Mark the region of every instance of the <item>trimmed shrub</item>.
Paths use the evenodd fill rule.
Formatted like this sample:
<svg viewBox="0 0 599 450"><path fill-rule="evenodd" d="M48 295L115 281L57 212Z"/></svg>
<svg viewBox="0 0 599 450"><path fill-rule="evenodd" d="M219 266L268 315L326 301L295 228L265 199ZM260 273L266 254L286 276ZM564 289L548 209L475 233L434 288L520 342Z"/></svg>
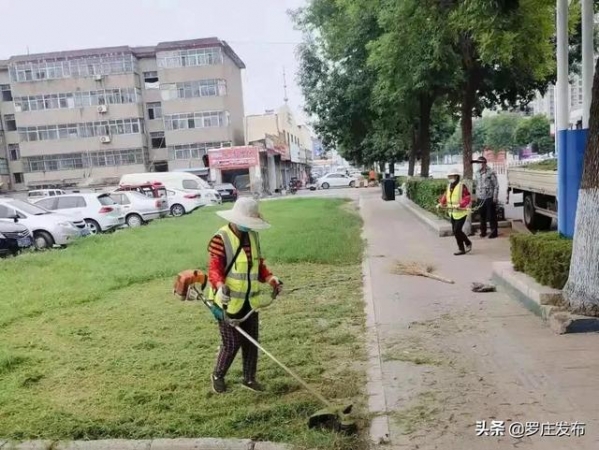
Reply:
<svg viewBox="0 0 599 450"><path fill-rule="evenodd" d="M396 186L401 187L404 183L408 181L408 177L406 176L396 176L395 178Z"/></svg>
<svg viewBox="0 0 599 450"><path fill-rule="evenodd" d="M543 285L558 289L562 289L568 279L572 249L572 240L562 237L556 232L540 233L534 235L518 234L510 236L511 248L511 257L514 269L530 276Z"/></svg>
<svg viewBox="0 0 599 450"><path fill-rule="evenodd" d="M407 180L407 197L419 206L428 211L436 214L437 212L436 208L435 208L439 201L439 199L447 189L447 180L429 179L424 179L412 178Z"/></svg>

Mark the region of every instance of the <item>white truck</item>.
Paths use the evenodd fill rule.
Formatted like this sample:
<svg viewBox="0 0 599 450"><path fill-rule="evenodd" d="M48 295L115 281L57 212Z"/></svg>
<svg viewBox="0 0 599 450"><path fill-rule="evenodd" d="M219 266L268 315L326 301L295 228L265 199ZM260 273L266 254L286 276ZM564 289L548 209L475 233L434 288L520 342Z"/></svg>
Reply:
<svg viewBox="0 0 599 450"><path fill-rule="evenodd" d="M542 163L519 167L508 167L507 172L507 183L508 187L507 198L509 204L510 194L522 194L522 202L516 202L513 206L523 206L523 213L524 223L530 231L550 230L553 219L557 219L557 190L558 184L556 160L548 160Z"/></svg>

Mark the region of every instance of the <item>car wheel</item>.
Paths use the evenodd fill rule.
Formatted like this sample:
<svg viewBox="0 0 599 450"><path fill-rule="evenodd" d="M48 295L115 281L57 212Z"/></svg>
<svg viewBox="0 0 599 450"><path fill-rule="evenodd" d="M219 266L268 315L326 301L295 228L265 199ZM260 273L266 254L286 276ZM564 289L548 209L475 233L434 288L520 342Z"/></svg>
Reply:
<svg viewBox="0 0 599 450"><path fill-rule="evenodd" d="M54 240L52 236L48 233L44 231L39 231L34 233L34 245L37 250L43 250L47 249L52 248L54 244Z"/></svg>
<svg viewBox="0 0 599 450"><path fill-rule="evenodd" d="M95 235L100 233L102 230L98 222L92 219L85 219L85 221L90 231L91 235Z"/></svg>
<svg viewBox="0 0 599 450"><path fill-rule="evenodd" d="M142 217L137 214L131 214L126 217L126 221L127 225L131 228L139 227L143 224L143 220Z"/></svg>
<svg viewBox="0 0 599 450"><path fill-rule="evenodd" d="M355 181L351 181L349 184L350 189L351 188L355 188L356 184Z"/></svg>
<svg viewBox="0 0 599 450"><path fill-rule="evenodd" d="M329 183L326 183L326 182L322 184L321 187L323 189L328 190L330 187Z"/></svg>
<svg viewBox="0 0 599 450"><path fill-rule="evenodd" d="M180 217L184 215L186 211L185 212L185 208L182 205L178 204L172 205L171 212L172 216L176 217Z"/></svg>

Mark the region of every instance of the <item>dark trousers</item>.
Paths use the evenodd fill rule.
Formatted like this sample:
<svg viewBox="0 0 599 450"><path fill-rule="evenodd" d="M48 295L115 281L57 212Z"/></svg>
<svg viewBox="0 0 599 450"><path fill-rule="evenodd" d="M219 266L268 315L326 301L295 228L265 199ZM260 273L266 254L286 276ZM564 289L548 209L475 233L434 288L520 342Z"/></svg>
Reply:
<svg viewBox="0 0 599 450"><path fill-rule="evenodd" d="M451 217L451 221L453 233L460 251L465 251L465 245L470 246L472 245L467 235L464 233L463 229L467 216L457 220Z"/></svg>
<svg viewBox="0 0 599 450"><path fill-rule="evenodd" d="M487 233L487 222L488 220L491 231L491 235L498 235L498 229L497 216L496 203L490 198L483 200L480 209L480 231L482 236L485 236Z"/></svg>
<svg viewBox="0 0 599 450"><path fill-rule="evenodd" d="M219 327L222 340L214 372L214 376L220 378L225 377L239 350L241 347L243 364L243 374L244 380L249 381L255 380L257 368L258 354L258 349L244 337L233 327L223 321L218 321ZM240 327L254 339L258 341L259 333L259 320L258 313L254 313L245 321L240 324Z"/></svg>

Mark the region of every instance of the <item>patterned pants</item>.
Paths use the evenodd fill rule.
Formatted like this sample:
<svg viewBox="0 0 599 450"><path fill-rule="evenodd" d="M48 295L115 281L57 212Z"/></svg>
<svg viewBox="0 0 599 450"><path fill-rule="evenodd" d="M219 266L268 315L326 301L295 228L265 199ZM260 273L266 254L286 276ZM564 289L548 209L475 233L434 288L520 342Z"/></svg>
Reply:
<svg viewBox="0 0 599 450"><path fill-rule="evenodd" d="M220 378L225 377L238 352L240 347L242 351L243 369L243 376L245 381L254 381L256 376L258 355L258 349L244 337L234 328L223 321L219 321L219 327L222 340L217 359L214 376ZM245 321L240 326L243 330L256 340L258 340L259 332L259 320L258 313L254 313Z"/></svg>

